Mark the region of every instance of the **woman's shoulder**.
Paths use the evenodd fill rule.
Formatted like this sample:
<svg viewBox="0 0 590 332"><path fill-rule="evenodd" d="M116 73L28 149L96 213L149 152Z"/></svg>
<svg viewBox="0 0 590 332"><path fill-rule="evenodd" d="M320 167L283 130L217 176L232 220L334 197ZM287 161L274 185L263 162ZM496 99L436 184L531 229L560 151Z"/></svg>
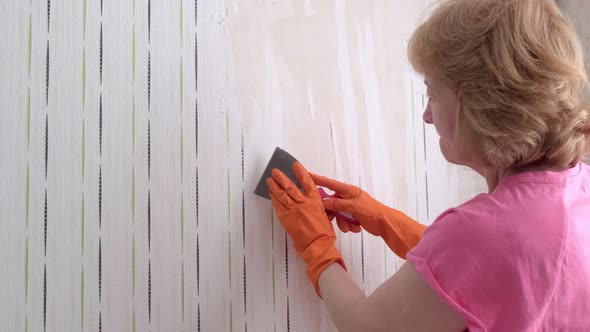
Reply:
<svg viewBox="0 0 590 332"><path fill-rule="evenodd" d="M570 170L569 176L557 176L553 174L529 174L517 181L512 180L490 194L481 194L462 204L443 212L425 232L419 244L408 253L408 259L433 287L438 287L450 303L460 307L469 322L469 317L478 317L484 326L494 326L510 317L514 320L523 320L522 311L541 311L549 303L560 280L560 271L567 265L563 262L568 259L570 269L579 260L579 266L587 267L587 263L581 261L579 251L569 249L590 248L588 244L582 244L580 239L587 239L588 234L580 234L590 225L590 166L579 165L578 172ZM535 296L517 296L524 292Z"/></svg>
<svg viewBox="0 0 590 332"><path fill-rule="evenodd" d="M511 228L534 223L537 229L541 226L560 226L560 221L566 222L581 201L587 201L590 206L590 166L580 162L575 167L559 172L551 172L547 171L523 173L512 176L502 181L493 192L480 194L461 204L442 213L435 222L443 220L459 220L463 219L480 223L484 226L492 224L495 228L504 225Z"/></svg>
<svg viewBox="0 0 590 332"><path fill-rule="evenodd" d="M515 244L508 247L514 249L520 247L524 250L530 250L537 246L541 248L549 246L561 247L565 239L570 216L569 211L571 207L565 198L565 192L559 189L535 188L527 185L523 188L516 185L514 187L488 194L481 194L458 206L450 209L441 214L433 224L433 228L442 233L452 233L455 240L465 243L471 243L475 246L482 245L488 246L497 244L499 239L503 242L510 242ZM503 250L507 248L498 248Z"/></svg>
<svg viewBox="0 0 590 332"><path fill-rule="evenodd" d="M498 254L510 255L515 258L531 259L531 254L538 252L538 258L550 258L542 255L549 249L554 252L559 252L564 246L567 236L567 232L570 216L570 207L565 197L565 193L561 189L535 188L527 184L521 186L515 183L514 186L487 194L481 194L458 206L445 211L437 218L425 233L425 239L430 238L434 247L454 247L458 250L471 251L472 256L479 253L483 256Z"/></svg>
<svg viewBox="0 0 590 332"><path fill-rule="evenodd" d="M421 243L425 251L432 252L450 248L459 251L470 252L470 255L493 256L499 253L512 256L514 261L536 259L540 261L556 259L565 246L572 224L590 224L590 168L586 165L580 164L575 167L560 173L547 172L513 177L508 181L503 183L491 193L480 194L460 205L444 211L425 232Z"/></svg>

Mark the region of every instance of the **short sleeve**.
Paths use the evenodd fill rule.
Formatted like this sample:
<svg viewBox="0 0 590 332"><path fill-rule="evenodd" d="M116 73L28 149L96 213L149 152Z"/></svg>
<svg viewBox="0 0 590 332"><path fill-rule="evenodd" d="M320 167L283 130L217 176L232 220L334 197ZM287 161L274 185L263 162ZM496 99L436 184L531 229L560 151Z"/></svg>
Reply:
<svg viewBox="0 0 590 332"><path fill-rule="evenodd" d="M426 230L419 244L408 253L407 259L440 297L445 302L465 319L469 331L534 331L530 328L548 305L554 288L556 266L549 263L552 259L535 260L534 250L523 240L527 235L516 228L506 227L507 221L503 222L488 214L483 215L475 209L459 208L447 210Z"/></svg>

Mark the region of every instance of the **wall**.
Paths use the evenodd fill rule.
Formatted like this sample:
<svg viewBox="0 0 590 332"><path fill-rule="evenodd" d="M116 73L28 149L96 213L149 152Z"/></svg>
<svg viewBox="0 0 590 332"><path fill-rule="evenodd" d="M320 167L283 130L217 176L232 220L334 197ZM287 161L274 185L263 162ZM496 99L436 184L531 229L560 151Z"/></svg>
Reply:
<svg viewBox="0 0 590 332"><path fill-rule="evenodd" d="M587 18L587 15L590 11L590 2L581 0L558 0L557 2L564 13L574 24L583 46L586 60L586 67L587 71L590 70L590 23ZM584 101L590 106L590 89L586 88L583 94ZM590 164L590 155L585 161Z"/></svg>
<svg viewBox="0 0 590 332"><path fill-rule="evenodd" d="M0 331L73 331L77 330L132 331L334 331L333 326L305 276L303 265L274 215L269 202L251 194L273 149L279 145L296 155L310 170L359 185L383 201L428 224L441 212L483 190L483 184L471 171L447 165L439 153L436 133L421 122L424 91L420 77L412 73L405 58L405 43L425 6L425 1L279 0L241 0L11 1L0 1L0 111L0 263L4 268L0 284ZM364 234L338 234L338 244L355 281L369 294L402 264L379 239Z"/></svg>
<svg viewBox="0 0 590 332"><path fill-rule="evenodd" d="M578 0L558 0L557 3L564 12L565 15L573 22L581 40L583 45L586 59L586 69L590 68L590 23L587 19L587 15L590 11L590 4L588 1ZM585 96L586 100L590 103L590 90L586 89Z"/></svg>

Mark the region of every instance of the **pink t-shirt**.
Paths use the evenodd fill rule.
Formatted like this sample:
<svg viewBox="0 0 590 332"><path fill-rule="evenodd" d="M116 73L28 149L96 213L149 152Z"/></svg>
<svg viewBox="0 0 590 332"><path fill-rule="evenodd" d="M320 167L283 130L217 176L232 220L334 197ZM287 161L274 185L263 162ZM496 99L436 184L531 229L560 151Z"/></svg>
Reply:
<svg viewBox="0 0 590 332"><path fill-rule="evenodd" d="M590 166L580 163L574 167L561 172L531 172L518 174L504 178L492 193L479 195L458 207L444 211L426 231L420 243L408 253L407 258L447 304L463 316L469 331L523 332L528 331L590 331Z"/></svg>

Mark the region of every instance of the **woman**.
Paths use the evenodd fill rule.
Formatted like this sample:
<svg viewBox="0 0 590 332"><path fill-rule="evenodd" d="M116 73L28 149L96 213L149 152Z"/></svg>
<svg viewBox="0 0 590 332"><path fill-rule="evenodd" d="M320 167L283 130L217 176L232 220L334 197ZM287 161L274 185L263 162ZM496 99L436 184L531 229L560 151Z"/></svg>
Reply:
<svg viewBox="0 0 590 332"><path fill-rule="evenodd" d="M336 326L344 331L590 331L590 167L580 162L589 147L590 113L579 104L578 92L588 82L579 42L573 29L551 0L450 0L439 3L429 19L416 30L409 45L409 58L415 69L424 75L430 100L423 116L424 122L434 125L440 137L440 149L448 162L468 166L486 178L489 191L443 213L427 228L394 209L386 207L358 188L307 172L300 163L292 167L304 189L303 193L277 169L268 180L273 205L282 224L292 238L299 255L308 263L307 274L325 303ZM346 273L346 266L334 244L335 234L325 209L351 212L365 230L384 239L392 250L407 261L394 275L367 298ZM341 198L321 201L316 185L332 188ZM337 219L341 230L359 232L359 228Z"/></svg>

